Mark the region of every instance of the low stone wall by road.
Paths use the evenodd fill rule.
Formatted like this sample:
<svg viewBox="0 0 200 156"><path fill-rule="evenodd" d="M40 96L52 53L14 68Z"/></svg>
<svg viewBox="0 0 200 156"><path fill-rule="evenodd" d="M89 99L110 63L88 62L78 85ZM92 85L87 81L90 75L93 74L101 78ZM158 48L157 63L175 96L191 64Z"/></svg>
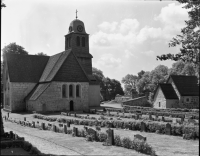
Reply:
<svg viewBox="0 0 200 156"><path fill-rule="evenodd" d="M122 107L123 105L136 106L141 106L145 107L147 103L147 97L145 96L141 97L140 97L133 99L131 99L126 101L122 101Z"/></svg>

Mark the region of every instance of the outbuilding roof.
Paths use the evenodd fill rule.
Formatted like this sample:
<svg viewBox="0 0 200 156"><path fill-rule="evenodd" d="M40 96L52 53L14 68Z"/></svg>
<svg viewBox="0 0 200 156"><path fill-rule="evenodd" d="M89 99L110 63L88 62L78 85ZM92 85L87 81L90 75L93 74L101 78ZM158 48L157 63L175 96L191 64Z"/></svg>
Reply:
<svg viewBox="0 0 200 156"><path fill-rule="evenodd" d="M196 76L192 76L178 75L171 75L169 78L171 77L178 90L182 97L183 96L199 96L199 88L197 83L198 81L197 82L197 78Z"/></svg>
<svg viewBox="0 0 200 156"><path fill-rule="evenodd" d="M171 84L159 84L159 86L161 89L166 99L178 99L178 97L176 93Z"/></svg>

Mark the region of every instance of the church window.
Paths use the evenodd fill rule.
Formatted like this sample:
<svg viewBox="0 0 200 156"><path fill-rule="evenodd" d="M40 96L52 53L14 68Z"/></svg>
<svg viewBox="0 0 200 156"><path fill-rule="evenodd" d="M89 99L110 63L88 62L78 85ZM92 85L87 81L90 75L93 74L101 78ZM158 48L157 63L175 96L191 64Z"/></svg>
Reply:
<svg viewBox="0 0 200 156"><path fill-rule="evenodd" d="M65 98L66 98L66 85L63 85L62 88L62 97Z"/></svg>
<svg viewBox="0 0 200 156"><path fill-rule="evenodd" d="M85 37L82 37L82 47L85 47Z"/></svg>
<svg viewBox="0 0 200 156"><path fill-rule="evenodd" d="M81 37L77 36L77 46L80 46L80 38Z"/></svg>
<svg viewBox="0 0 200 156"><path fill-rule="evenodd" d="M80 97L80 85L77 85L76 88L76 97Z"/></svg>
<svg viewBox="0 0 200 156"><path fill-rule="evenodd" d="M73 85L70 85L69 88L69 97L73 97Z"/></svg>
<svg viewBox="0 0 200 156"><path fill-rule="evenodd" d="M161 103L159 101L159 107L161 107Z"/></svg>
<svg viewBox="0 0 200 156"><path fill-rule="evenodd" d="M68 49L68 42L69 42L67 37L67 45L66 43Z"/></svg>

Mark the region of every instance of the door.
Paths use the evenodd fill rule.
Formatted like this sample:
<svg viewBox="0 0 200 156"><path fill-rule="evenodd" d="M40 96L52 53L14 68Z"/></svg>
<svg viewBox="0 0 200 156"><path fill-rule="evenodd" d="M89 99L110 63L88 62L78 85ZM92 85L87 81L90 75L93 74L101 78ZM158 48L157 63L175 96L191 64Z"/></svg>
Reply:
<svg viewBox="0 0 200 156"><path fill-rule="evenodd" d="M71 99L70 104L70 111L74 111L74 105L73 107L74 103Z"/></svg>

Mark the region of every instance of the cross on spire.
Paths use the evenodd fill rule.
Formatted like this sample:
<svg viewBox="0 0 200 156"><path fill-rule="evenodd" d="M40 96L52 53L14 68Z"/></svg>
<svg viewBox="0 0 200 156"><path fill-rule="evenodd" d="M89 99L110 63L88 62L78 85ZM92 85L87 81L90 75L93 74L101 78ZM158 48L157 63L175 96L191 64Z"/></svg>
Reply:
<svg viewBox="0 0 200 156"><path fill-rule="evenodd" d="M78 12L76 9L76 20L78 18L77 16L77 12Z"/></svg>

